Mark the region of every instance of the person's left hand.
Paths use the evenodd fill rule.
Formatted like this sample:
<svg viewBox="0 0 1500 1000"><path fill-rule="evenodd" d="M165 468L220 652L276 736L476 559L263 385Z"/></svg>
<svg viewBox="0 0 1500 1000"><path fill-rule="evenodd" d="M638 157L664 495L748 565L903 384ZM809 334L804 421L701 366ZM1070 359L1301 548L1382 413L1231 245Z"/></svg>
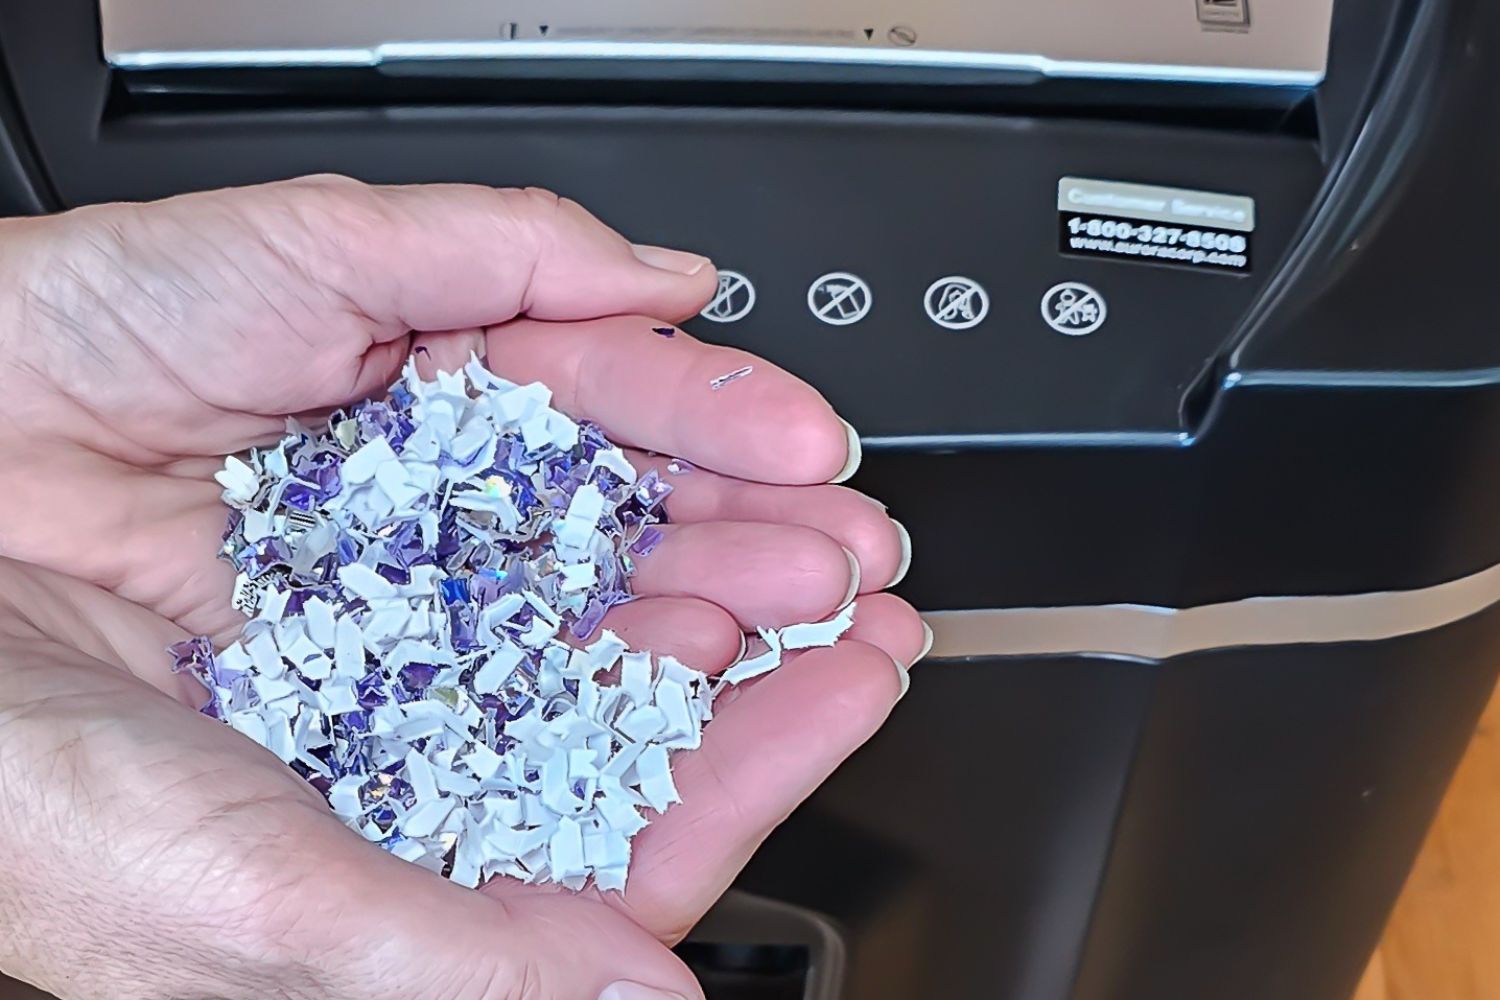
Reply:
<svg viewBox="0 0 1500 1000"><path fill-rule="evenodd" d="M0 925L0 975L16 976L68 1000L267 999L365 1000L702 1000L690 971L668 951L715 901L764 836L884 720L901 691L892 661L908 665L919 653L920 634L904 626L910 611L893 595L862 599L853 629L837 645L793 654L786 666L721 698L700 750L677 755L673 772L683 800L637 835L626 893L571 892L499 877L474 893L386 853L342 825L318 794L271 753L189 708L202 698L194 680L170 673L161 649L184 633L153 613L77 581L0 557Z"/></svg>

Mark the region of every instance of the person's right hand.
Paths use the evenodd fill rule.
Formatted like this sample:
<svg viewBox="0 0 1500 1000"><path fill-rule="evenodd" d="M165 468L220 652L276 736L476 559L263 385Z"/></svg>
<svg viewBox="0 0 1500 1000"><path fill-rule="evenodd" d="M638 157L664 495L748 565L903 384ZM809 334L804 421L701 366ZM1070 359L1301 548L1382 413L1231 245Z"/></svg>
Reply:
<svg viewBox="0 0 1500 1000"><path fill-rule="evenodd" d="M900 694L901 681L891 662L912 663L922 640L908 607L886 594L863 598L852 633L834 647L808 651L721 701L700 750L675 759L676 778L684 799L638 836L627 894L572 893L500 879L475 893L383 852L340 824L319 796L270 753L189 707L203 698L194 681L168 673L162 649L184 633L163 618L88 585L0 558L0 970L70 1000L269 1000L653 1000L702 997L689 971L669 951L720 894L760 841L881 723Z"/></svg>
<svg viewBox="0 0 1500 1000"><path fill-rule="evenodd" d="M460 185L373 187L345 178L322 177L0 222L0 467L0 553L87 580L198 632L228 640L244 622L228 604L234 571L216 556L227 515L212 477L225 456L279 438L287 415L323 411L385 393L415 346L428 350L421 363L457 367L475 350L503 377L547 383L563 411L599 423L614 441L691 460L703 471L676 479L667 540L643 565L635 589L646 601L613 609L607 623L634 644L651 648L670 636L707 636L697 667L736 653L741 627L782 625L828 615L856 581L864 593L888 587L909 557L909 543L883 509L830 482L853 470L859 448L826 400L801 380L743 352L651 330L695 314L715 288L714 269L702 256L632 244L574 203L545 192ZM755 375L716 393L709 380L750 363Z"/></svg>
<svg viewBox="0 0 1500 1000"><path fill-rule="evenodd" d="M284 413L341 405L385 387L415 341L444 366L479 348L502 376L551 384L563 410L598 422L625 443L688 457L704 468L676 480L669 540L641 564L636 602L612 610L608 623L630 642L713 672L736 656L743 627L814 619L835 609L857 581L865 592L885 588L910 554L884 510L830 481L855 457L844 425L810 386L741 352L654 334L645 313L677 319L694 312L713 287L708 267L631 245L577 208L540 194L465 188L373 190L351 181L321 179L3 224L0 234L0 463L0 554L85 577L115 596L13 562L4 567L12 608L0 640L0 913L17 931L0 945L0 964L72 997L263 997L589 1000L616 977L694 995L691 980L665 949L710 905L764 835L880 723L924 642L921 623L906 603L881 595L862 597L855 635L831 649L812 651L724 703L701 751L681 759L678 784L686 799L641 836L627 896L577 896L496 881L483 898L388 857L339 825L322 801L270 755L190 710L203 696L166 678L164 646L187 628L228 637L240 622L228 605L230 570L214 558L225 513L211 476L223 454L277 437ZM715 394L707 380L750 361L756 376ZM175 705L140 680L174 692Z"/></svg>

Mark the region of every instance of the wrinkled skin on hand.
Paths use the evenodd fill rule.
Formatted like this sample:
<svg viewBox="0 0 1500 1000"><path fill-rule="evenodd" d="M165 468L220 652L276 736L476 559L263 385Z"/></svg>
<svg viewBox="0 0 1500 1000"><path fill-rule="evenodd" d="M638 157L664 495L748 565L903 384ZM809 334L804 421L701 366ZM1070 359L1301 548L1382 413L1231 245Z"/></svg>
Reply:
<svg viewBox="0 0 1500 1000"><path fill-rule="evenodd" d="M812 388L758 358L650 329L692 315L714 290L713 268L697 257L630 244L575 205L546 194L467 187L374 188L336 177L0 223L0 463L0 752L0 969L72 998L263 997L589 1000L619 979L694 998L698 987L667 949L701 916L768 832L884 720L925 640L914 611L880 591L905 563L901 531L877 504L834 484L854 458L845 426ZM277 437L287 414L315 415L383 391L416 345L424 367L453 367L475 350L502 376L547 382L563 410L600 423L642 467L666 463L645 450L687 457L699 470L674 479L673 526L634 580L641 600L614 610L607 624L635 646L673 653L703 670L719 670L738 654L742 628L821 618L860 591L856 627L834 648L810 651L726 701L699 752L677 761L684 801L638 837L629 893L604 897L496 882L475 894L390 857L338 824L319 797L268 753L194 711L202 692L167 671L164 647L190 630L231 637L241 621L228 607L230 568L215 559L225 514L211 477L225 455ZM755 375L715 393L708 380L748 363Z"/></svg>

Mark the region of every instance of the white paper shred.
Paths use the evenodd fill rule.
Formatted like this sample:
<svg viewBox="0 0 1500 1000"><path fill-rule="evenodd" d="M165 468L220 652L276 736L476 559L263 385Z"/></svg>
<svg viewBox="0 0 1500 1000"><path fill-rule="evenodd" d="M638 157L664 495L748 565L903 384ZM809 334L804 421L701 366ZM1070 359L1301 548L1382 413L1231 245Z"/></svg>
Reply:
<svg viewBox="0 0 1500 1000"><path fill-rule="evenodd" d="M494 877L624 890L635 835L682 798L672 775L672 755L699 747L718 692L778 668L786 652L833 644L853 625L853 604L827 621L759 631L749 651L716 679L651 651L633 650L608 629L583 642L609 603L629 599L630 550L659 519L657 503L671 488L653 476L640 477L619 449L550 407L551 392L541 385L514 386L472 361L463 371L424 382L410 365L389 399L335 415L326 434L293 425L279 446L227 461L217 477L236 519L224 551L239 569L232 601L248 618L240 639L217 654L200 638L172 647L178 666L202 680L211 697L205 710L272 751L321 789L343 822L397 856L470 886ZM747 367L713 380L716 389L751 373ZM679 475L693 466L674 460L667 469Z"/></svg>
<svg viewBox="0 0 1500 1000"><path fill-rule="evenodd" d="M747 377L753 373L753 366L745 366L712 379L709 384L711 389L717 391L732 383Z"/></svg>

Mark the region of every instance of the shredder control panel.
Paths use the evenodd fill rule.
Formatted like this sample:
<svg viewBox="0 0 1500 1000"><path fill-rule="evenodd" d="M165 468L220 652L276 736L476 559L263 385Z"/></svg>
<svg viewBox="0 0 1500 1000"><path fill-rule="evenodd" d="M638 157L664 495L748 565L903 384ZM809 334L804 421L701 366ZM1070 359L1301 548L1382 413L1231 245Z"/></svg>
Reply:
<svg viewBox="0 0 1500 1000"><path fill-rule="evenodd" d="M1245 317L1281 258L1317 188L1319 167L1312 144L1299 140L1107 127L1080 123L1019 124L958 119L888 129L879 115L815 123L757 120L758 142L721 157L691 139L696 129L666 130L637 151L660 159L665 173L622 167L636 193L628 206L585 170L565 174L567 193L611 205L609 219L630 232L708 252L722 269L717 296L687 327L703 338L744 347L811 379L868 435L935 445L988 435L1179 434L1183 396Z"/></svg>
<svg viewBox="0 0 1500 1000"><path fill-rule="evenodd" d="M633 240L700 250L724 270L717 296L688 326L697 336L746 348L810 380L870 438L941 448L1000 438L1147 435L1156 442L1184 434L1183 401L1242 326L1305 222L1326 172L1318 128L1283 124L1330 88L1135 84L1131 99L1170 90L1181 111L1145 118L1087 104L1080 93L1119 97L1125 84L1074 80L1011 81L984 91L991 102L1031 93L1007 107L926 105L873 111L868 104L674 103L673 96L697 89L701 60L823 59L840 78L860 79L838 61L944 57L1039 57L1028 65L1075 74L1273 73L1305 82L1324 75L1332 0L1072 0L1068 3L838 0L810 5L783 0L720 9L673 0L607 6L592 0L555 4L516 0L502 12L487 0L260 0L69 0L46 18L0 15L11 33L48 29L47 41L6 51L58 199L67 205L155 196L330 170L385 184L445 180L546 187L584 203ZM570 62L532 61L563 95L522 101L515 82L434 63L417 72L390 73L380 60L434 58L492 65L527 54L614 61L670 55L675 77L649 98L619 99L607 85L565 76ZM1273 120L1242 128L1234 95L1286 95ZM920 91L935 103L945 87L880 84Z"/></svg>
<svg viewBox="0 0 1500 1000"><path fill-rule="evenodd" d="M747 4L707 4L693 0L645 0L624 4L611 0L517 0L501 5L485 0L436 0L422 4L387 0L139 0L100 0L104 53L120 66L207 65L230 63L359 63L428 58L575 58L760 59L1004 67L1065 76L1107 75L1242 80L1247 82L1313 84L1325 71L1333 0L1071 0L1067 3L1018 1L978 3L966 0L771 0Z"/></svg>
<svg viewBox="0 0 1500 1000"><path fill-rule="evenodd" d="M1183 434L1182 403L1246 318L1287 251L1318 190L1322 169L1315 142L1292 135L993 116L752 109L595 108L336 110L242 122L231 116L142 116L109 123L103 134L120 169L100 171L80 159L57 174L69 199L155 198L179 190L330 170L385 184L446 180L503 186L538 185L575 199L633 240L702 251L724 270L719 296L686 326L699 337L745 348L811 381L868 437L940 448L1002 437L1068 435L1174 437Z"/></svg>

